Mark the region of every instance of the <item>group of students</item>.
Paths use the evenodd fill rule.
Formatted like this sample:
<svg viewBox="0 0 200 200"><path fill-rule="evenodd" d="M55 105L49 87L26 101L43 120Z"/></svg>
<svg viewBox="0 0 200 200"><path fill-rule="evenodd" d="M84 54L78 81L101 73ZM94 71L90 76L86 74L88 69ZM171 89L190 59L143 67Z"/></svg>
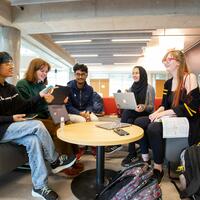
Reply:
<svg viewBox="0 0 200 200"><path fill-rule="evenodd" d="M25 146L28 154L32 177L33 186L32 195L42 197L45 199L58 199L58 194L48 187L47 181L48 173L45 164L45 159L51 163L53 173L57 173L64 170L66 174L73 170L83 170L81 163L77 163L75 154L79 151L76 145L67 144L58 139L56 133L58 126L54 124L49 114L47 104L51 102L54 97L50 94L46 94L42 92L47 83L47 74L50 69L50 65L42 59L32 59L24 78L17 83L16 87L6 82L6 78L13 76L13 59L7 52L0 52L0 142L6 142L11 141L17 144ZM149 150L149 146L152 150L154 163L154 175L160 183L163 176L162 164L164 159L164 150L165 142L162 136L162 123L156 121L164 116L169 116L186 117L189 122L189 144L191 145L200 141L200 119L199 114L200 98L200 94L196 76L188 71L184 54L180 51L175 50L167 52L162 61L166 68L172 77L165 82L162 103L158 110L154 112L154 103L155 93L153 87L148 84L147 74L144 68L139 66L134 67L132 73L134 82L129 91L134 92L136 98L137 106L136 110L124 110L120 121L137 125L144 129L144 137L138 141L140 145L143 161L150 163ZM71 91L68 99L65 103L69 113L70 121L77 122L95 121L99 119L93 112L93 88L87 84L86 80L88 73L88 69L86 65L82 64L76 64L73 69L76 78L68 83ZM129 153L127 157L122 160L122 166L128 166L138 159L134 143L130 143L128 148ZM38 119L26 121L24 118L25 114L33 112L38 114Z"/></svg>
<svg viewBox="0 0 200 200"><path fill-rule="evenodd" d="M153 88L148 83L146 70L139 66L134 67L132 73L134 82L129 91L134 93L136 98L137 106L136 110L124 110L122 114L121 121L122 122L134 124L140 127L144 130L144 137L137 142L140 146L142 160L151 165L151 160L149 156L149 148L151 148L153 155L154 167L153 172L156 179L160 182L164 174L163 169L165 143L165 139L163 139L163 125L160 119L165 116L182 117L186 117L189 123L189 134L188 141L189 145L195 144L200 142L200 93L196 77L193 73L189 73L184 54L178 50L173 50L168 52L167 52L162 61L167 71L172 77L165 82L163 92L162 102L159 108L154 113L154 103L155 93ZM135 146L135 143L130 143L128 147L128 155L122 161L121 165L125 167L129 166L139 160Z"/></svg>
<svg viewBox="0 0 200 200"><path fill-rule="evenodd" d="M56 130L60 127L54 123L50 116L47 105L53 101L54 97L50 94L43 93L43 89L46 87L47 81L47 75L50 69L50 65L44 60L37 58L31 61L23 79L17 82L16 87L6 82L6 78L13 76L13 72L14 66L12 57L6 52L0 52L0 134L0 142L10 142L25 146L29 159L29 164L31 169L33 188L32 195L36 197L40 197L53 200L58 198L58 194L48 187L47 181L48 173L45 163L46 160L50 162L53 174L61 172L69 176L74 176L80 173L83 169L83 164L77 161L77 155L79 151L79 146L66 143L57 138ZM94 95L92 87L87 84L86 80L88 72L87 66L80 64L76 64L74 67L75 79L68 83L71 92L67 100L64 102L69 113L70 120L73 122L79 122L97 120L99 120L93 112L93 95ZM26 120L25 116L30 113L36 113L38 115L36 120Z"/></svg>

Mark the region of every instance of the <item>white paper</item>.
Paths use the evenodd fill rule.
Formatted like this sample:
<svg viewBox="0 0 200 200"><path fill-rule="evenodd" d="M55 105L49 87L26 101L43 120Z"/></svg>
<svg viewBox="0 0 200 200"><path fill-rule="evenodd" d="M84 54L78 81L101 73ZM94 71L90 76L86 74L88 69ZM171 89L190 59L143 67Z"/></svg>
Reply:
<svg viewBox="0 0 200 200"><path fill-rule="evenodd" d="M188 118L182 117L165 117L160 120L162 120L163 128L163 138L187 138L189 134L189 123L187 119Z"/></svg>

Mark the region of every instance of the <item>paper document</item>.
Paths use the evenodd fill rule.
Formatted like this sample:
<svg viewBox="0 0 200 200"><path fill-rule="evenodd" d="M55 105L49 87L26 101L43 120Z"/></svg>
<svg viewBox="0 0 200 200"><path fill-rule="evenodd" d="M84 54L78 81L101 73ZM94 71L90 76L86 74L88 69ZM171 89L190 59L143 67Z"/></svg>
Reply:
<svg viewBox="0 0 200 200"><path fill-rule="evenodd" d="M189 123L187 119L188 118L182 117L165 117L160 120L162 120L163 128L163 138L183 138L188 137L189 133Z"/></svg>

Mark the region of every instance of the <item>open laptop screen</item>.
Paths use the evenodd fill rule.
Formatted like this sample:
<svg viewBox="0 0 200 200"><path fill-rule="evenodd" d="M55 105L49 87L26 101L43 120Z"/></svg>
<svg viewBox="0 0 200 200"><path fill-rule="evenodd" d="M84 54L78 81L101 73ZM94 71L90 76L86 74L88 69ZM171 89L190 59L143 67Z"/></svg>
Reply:
<svg viewBox="0 0 200 200"><path fill-rule="evenodd" d="M120 109L124 109L135 110L137 106L136 99L135 101L135 96L133 92L128 92L126 93L115 93L113 94L115 99L116 104Z"/></svg>

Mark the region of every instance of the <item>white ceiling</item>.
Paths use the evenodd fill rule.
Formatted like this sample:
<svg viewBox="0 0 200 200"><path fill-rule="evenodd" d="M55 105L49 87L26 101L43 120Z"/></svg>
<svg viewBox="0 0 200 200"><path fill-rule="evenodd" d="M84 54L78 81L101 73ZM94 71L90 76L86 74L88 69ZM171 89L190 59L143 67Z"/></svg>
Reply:
<svg viewBox="0 0 200 200"><path fill-rule="evenodd" d="M75 62L88 63L101 63L105 66L114 66L114 63L130 63L145 64L149 66L149 70L153 70L159 66L159 62L153 62L152 53L156 54L158 60L166 50L172 48L181 48L186 50L200 40L200 28L199 24L200 18L200 1L196 0L191 1L185 0L170 0L166 1L148 0L111 0L84 0L80 1L66 0L10 0L12 7L12 24L20 29L23 35L30 36L49 48L63 58L69 61L73 65ZM87 40L92 40L88 43L57 44L55 41L70 40ZM111 39L149 39L150 41L140 42L142 41L126 42L112 42ZM98 57L77 57L72 55L94 54ZM139 54L139 56L122 56L117 57L112 54ZM6 18L10 18L4 13Z"/></svg>

